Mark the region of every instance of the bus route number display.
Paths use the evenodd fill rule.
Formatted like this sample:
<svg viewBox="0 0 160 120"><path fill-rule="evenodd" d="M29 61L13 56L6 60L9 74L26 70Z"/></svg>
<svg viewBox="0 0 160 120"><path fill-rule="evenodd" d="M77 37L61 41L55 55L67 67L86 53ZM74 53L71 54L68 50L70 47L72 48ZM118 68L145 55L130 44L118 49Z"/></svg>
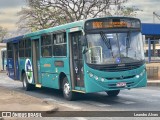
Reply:
<svg viewBox="0 0 160 120"><path fill-rule="evenodd" d="M122 28L120 27L124 28L122 27L127 27L127 22L123 21L117 22L98 22L94 21L96 22L92 22L92 25L93 29L102 28Z"/></svg>
<svg viewBox="0 0 160 120"><path fill-rule="evenodd" d="M87 21L86 20L85 26L85 30L89 30L104 29L110 29L125 28L139 29L141 28L141 24L139 20L138 19L134 19L133 17L133 19L123 18L124 19L114 18L115 19L111 18L106 19L102 18L104 19L98 19Z"/></svg>

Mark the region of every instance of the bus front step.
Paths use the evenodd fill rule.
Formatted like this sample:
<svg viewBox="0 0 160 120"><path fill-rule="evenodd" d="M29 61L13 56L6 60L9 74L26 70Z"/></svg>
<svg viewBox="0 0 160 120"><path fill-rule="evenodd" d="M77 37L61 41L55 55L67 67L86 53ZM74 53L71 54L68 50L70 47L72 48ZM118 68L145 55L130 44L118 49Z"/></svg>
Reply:
<svg viewBox="0 0 160 120"><path fill-rule="evenodd" d="M42 87L41 84L37 84L35 85L37 88L41 88Z"/></svg>
<svg viewBox="0 0 160 120"><path fill-rule="evenodd" d="M74 92L85 93L84 91L76 90L71 90Z"/></svg>

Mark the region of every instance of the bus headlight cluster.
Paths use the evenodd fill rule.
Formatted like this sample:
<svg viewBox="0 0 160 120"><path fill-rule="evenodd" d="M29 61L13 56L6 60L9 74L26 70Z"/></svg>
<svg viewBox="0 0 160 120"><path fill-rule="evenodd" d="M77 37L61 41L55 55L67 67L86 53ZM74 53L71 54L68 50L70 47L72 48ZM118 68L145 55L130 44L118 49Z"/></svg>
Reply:
<svg viewBox="0 0 160 120"><path fill-rule="evenodd" d="M136 75L136 78L138 78L142 76L144 75L142 74L144 74L146 70L145 69L138 75Z"/></svg>
<svg viewBox="0 0 160 120"><path fill-rule="evenodd" d="M98 76L94 76L95 80L98 80Z"/></svg>
<svg viewBox="0 0 160 120"><path fill-rule="evenodd" d="M136 78L139 78L141 76L137 75L136 74Z"/></svg>
<svg viewBox="0 0 160 120"><path fill-rule="evenodd" d="M88 76L93 77L93 74L91 73L88 74L90 75Z"/></svg>
<svg viewBox="0 0 160 120"><path fill-rule="evenodd" d="M103 78L101 78L101 80L103 83L105 79Z"/></svg>
<svg viewBox="0 0 160 120"><path fill-rule="evenodd" d="M145 73L146 69L144 69L140 74L140 76L144 76L142 75Z"/></svg>
<svg viewBox="0 0 160 120"><path fill-rule="evenodd" d="M103 78L99 77L88 71L86 72L88 73L90 78L93 78L98 81L104 82L106 80Z"/></svg>

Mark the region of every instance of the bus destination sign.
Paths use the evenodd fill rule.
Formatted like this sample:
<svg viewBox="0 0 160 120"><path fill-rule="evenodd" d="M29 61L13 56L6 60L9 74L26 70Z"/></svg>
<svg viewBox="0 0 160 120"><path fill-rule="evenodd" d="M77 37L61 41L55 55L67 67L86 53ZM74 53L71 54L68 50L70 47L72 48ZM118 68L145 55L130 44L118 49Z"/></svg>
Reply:
<svg viewBox="0 0 160 120"><path fill-rule="evenodd" d="M110 18L108 19L98 19L87 21L86 20L85 26L85 30L89 30L100 29L109 29L124 28L140 28L140 21L137 19L132 18L134 19L127 19L129 18L124 19L123 17L123 19L119 18Z"/></svg>
<svg viewBox="0 0 160 120"><path fill-rule="evenodd" d="M121 27L127 27L127 22L121 21L123 22L92 22L92 24L93 28L97 29L98 28L108 28Z"/></svg>

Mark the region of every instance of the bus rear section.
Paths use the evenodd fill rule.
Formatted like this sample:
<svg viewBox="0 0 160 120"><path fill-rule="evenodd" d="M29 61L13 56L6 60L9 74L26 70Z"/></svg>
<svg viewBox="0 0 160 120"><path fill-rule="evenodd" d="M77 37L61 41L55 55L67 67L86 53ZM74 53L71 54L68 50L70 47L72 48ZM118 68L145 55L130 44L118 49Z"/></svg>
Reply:
<svg viewBox="0 0 160 120"><path fill-rule="evenodd" d="M12 38L11 38L7 40L4 41L7 43L7 66L6 70L7 68L7 73L9 77L15 80L20 80L19 75L19 65L18 56L19 58L18 54L19 56L18 49L18 41L22 39L23 37L24 36L20 36Z"/></svg>

